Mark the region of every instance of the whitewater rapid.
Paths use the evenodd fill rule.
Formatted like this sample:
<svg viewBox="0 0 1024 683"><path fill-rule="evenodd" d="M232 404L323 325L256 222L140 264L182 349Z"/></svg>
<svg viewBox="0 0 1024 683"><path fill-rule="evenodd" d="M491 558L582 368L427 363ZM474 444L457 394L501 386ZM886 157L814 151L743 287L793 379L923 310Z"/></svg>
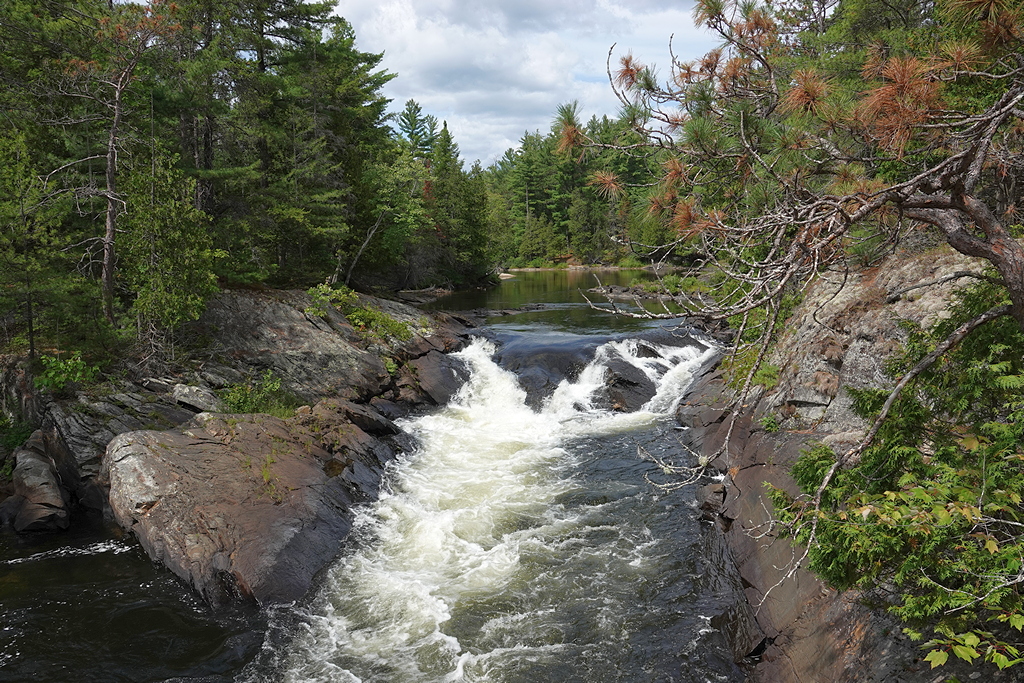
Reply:
<svg viewBox="0 0 1024 683"><path fill-rule="evenodd" d="M277 637L268 637L267 651L241 678L250 681L397 683L467 681L657 680L638 673L631 679L618 651L635 648L636 634L650 627L637 612L638 593L664 591L664 577L675 562L645 521L653 512L628 512L642 503L660 514L671 506L648 487L624 481L649 465L638 461L630 436L664 423L696 373L715 352L702 347L647 344L658 352L638 355L637 339L605 343L574 381L564 380L538 410L532 410L514 375L495 364L493 344L479 339L456 355L468 366L469 379L449 405L436 413L401 422L401 427L416 437L418 448L399 459L379 500L358 513L347 552L328 572L317 598L304 607L289 607ZM602 409L600 397L609 360L625 360L644 372L658 391L641 410L626 414ZM581 471L614 466L595 489L582 482Z"/></svg>

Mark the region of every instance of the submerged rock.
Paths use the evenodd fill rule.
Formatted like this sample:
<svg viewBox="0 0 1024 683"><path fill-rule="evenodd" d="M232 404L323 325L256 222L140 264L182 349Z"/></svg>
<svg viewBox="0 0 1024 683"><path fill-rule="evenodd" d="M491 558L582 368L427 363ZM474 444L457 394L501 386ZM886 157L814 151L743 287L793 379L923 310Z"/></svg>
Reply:
<svg viewBox="0 0 1024 683"><path fill-rule="evenodd" d="M432 350L426 354L418 358L411 360L408 364L414 372L418 388L427 395L435 405L446 405L468 378L468 374L464 365L455 359L436 350Z"/></svg>
<svg viewBox="0 0 1024 683"><path fill-rule="evenodd" d="M605 398L611 409L621 412L632 412L637 410L653 397L657 390L655 383L639 368L623 359L613 358L608 361L605 373L605 385L603 391Z"/></svg>

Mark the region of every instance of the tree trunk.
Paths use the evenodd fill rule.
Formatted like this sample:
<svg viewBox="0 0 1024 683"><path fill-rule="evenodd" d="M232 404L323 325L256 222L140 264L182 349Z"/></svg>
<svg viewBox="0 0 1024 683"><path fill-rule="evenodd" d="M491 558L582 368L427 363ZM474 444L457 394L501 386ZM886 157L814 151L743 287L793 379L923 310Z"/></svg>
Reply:
<svg viewBox="0 0 1024 683"><path fill-rule="evenodd" d="M117 212L117 144L122 115L122 100L123 88L119 86L115 90L115 97L113 105L114 115L108 135L106 173L105 172L107 206L106 211L101 280L104 316L111 324L115 323L113 308L116 224Z"/></svg>
<svg viewBox="0 0 1024 683"><path fill-rule="evenodd" d="M943 232L949 245L962 254L986 259L997 271L1007 291L1011 303L1009 313L1024 331L1024 245L1010 233L983 202L969 195L960 195L949 198L937 198L927 197L914 201L918 205L905 209L905 215L935 226Z"/></svg>
<svg viewBox="0 0 1024 683"><path fill-rule="evenodd" d="M29 343L29 357L30 361L34 361L36 357L35 330L34 322L34 313L32 293L32 283L31 276L26 273L26 311L27 331Z"/></svg>

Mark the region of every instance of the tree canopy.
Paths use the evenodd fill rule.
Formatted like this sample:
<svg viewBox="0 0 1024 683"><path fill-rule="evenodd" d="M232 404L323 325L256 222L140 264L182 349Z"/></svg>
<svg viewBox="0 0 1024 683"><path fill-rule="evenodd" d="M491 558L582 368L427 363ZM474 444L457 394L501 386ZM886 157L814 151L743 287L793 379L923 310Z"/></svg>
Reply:
<svg viewBox="0 0 1024 683"><path fill-rule="evenodd" d="M385 287L459 283L486 275L489 263L474 216L484 214L482 190L464 191L458 207L440 206L447 198L429 196L430 183L473 186L472 173L463 169L450 134L448 149L435 154L438 122L412 101L393 132L382 87L395 76L379 68L382 55L358 50L352 25L335 14L335 1L272 0L108 2L104 0L13 0L0 6L0 147L5 161L0 216L0 314L10 323L7 343L27 345L33 354L40 338L48 348L75 347L91 339L97 350L110 348L113 338L168 331L197 316L216 287L259 283L306 286L329 279ZM435 179L431 166L440 159L444 172ZM434 244L425 258L417 245Z"/></svg>

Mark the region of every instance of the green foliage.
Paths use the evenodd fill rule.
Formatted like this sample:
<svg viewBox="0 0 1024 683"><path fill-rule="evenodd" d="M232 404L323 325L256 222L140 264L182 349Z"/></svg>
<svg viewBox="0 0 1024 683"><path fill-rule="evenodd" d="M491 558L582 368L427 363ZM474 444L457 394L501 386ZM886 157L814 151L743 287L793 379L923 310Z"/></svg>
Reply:
<svg viewBox="0 0 1024 683"><path fill-rule="evenodd" d="M412 337L413 331L408 323L396 320L384 312L372 307L353 308L345 313L346 317L353 325L368 336L385 339L390 337L402 341L407 341Z"/></svg>
<svg viewBox="0 0 1024 683"><path fill-rule="evenodd" d="M764 430L769 433L774 433L779 431L780 427L777 417L773 414L766 414L759 419L759 423Z"/></svg>
<svg viewBox="0 0 1024 683"><path fill-rule="evenodd" d="M705 293L710 291L710 285L699 277L694 275L681 276L675 273L669 273L661 277L660 281L642 280L639 285L644 291L651 293L667 292L668 294L677 295L682 293L689 294Z"/></svg>
<svg viewBox="0 0 1024 683"><path fill-rule="evenodd" d="M412 337L413 331L408 323L396 320L377 308L370 306L357 306L358 296L353 290L344 286L334 288L326 284L321 284L307 290L314 303L304 310L307 314L325 317L329 306L335 306L339 308L351 324L368 336L384 339L389 337L405 342Z"/></svg>
<svg viewBox="0 0 1024 683"><path fill-rule="evenodd" d="M44 369L35 377L35 383L37 387L50 390L58 395L63 395L74 387L90 383L95 379L99 372L98 368L90 365L82 358L81 353L76 351L65 358L54 356L43 356L39 359Z"/></svg>
<svg viewBox="0 0 1024 683"><path fill-rule="evenodd" d="M855 466L840 470L826 492L810 567L835 587L869 589L889 585L896 590L890 594L890 610L916 631L929 628L934 636L923 645L930 650L925 658L933 667L942 665L952 656L968 662L984 661L1003 669L1021 662L1018 632L1024 627L1024 602L1020 594L1024 540L1020 525L1024 507L1024 363L1024 334L1012 319L1003 318L983 326L905 389L875 439ZM912 328L905 350L891 363L890 372L896 376L915 364L956 326L999 303L1002 293L987 283L960 291L949 318L927 331ZM829 449L819 446L807 452L791 470L802 491L815 492L835 459ZM876 414L886 396L877 390L852 392L856 411L869 418ZM793 520L801 505L777 491L772 495L783 519Z"/></svg>
<svg viewBox="0 0 1024 683"><path fill-rule="evenodd" d="M618 260L618 265L623 268L640 268L648 264L642 261L634 254L630 253Z"/></svg>
<svg viewBox="0 0 1024 683"><path fill-rule="evenodd" d="M777 386L779 378L779 367L768 363L762 363L754 375L752 379L753 384L763 387L769 391Z"/></svg>
<svg viewBox="0 0 1024 683"><path fill-rule="evenodd" d="M291 417L299 403L297 399L281 389L281 379L277 377L268 369L262 375L251 377L244 383L231 386L221 392L221 397L229 411L237 413L262 413L284 418Z"/></svg>
<svg viewBox="0 0 1024 683"><path fill-rule="evenodd" d="M379 92L392 75L378 69L382 55L357 51L353 27L334 13L335 2L195 3L108 3L78 0L35 8L19 1L0 6L0 70L4 75L3 110L20 112L0 123L0 251L0 308L15 312L19 330L8 338L33 349L37 338L52 343L54 332L97 326L63 315L73 283L84 299L99 292L81 285L97 275L96 263L104 250L97 221L111 204L116 238L115 324L170 329L197 316L215 283L213 273L230 282L310 283L354 267L367 240L365 266L402 286L405 271L395 265L413 250L413 232L434 229L422 208L423 177L396 190L412 174L388 172L405 163L387 125L387 99ZM438 280L457 269L458 259L438 261ZM366 237L383 214L382 229ZM117 155L103 153L112 139Z"/></svg>
<svg viewBox="0 0 1024 683"><path fill-rule="evenodd" d="M312 299L312 304L304 309L305 314L327 318L329 307L349 307L355 303L358 298L355 292L348 287L342 286L335 288L326 283L322 283L306 291Z"/></svg>
<svg viewBox="0 0 1024 683"><path fill-rule="evenodd" d="M272 454L267 454L261 466L260 474L263 484L263 493L266 493L273 501L280 502L283 500L283 495L277 486L278 477L273 473L272 466L277 462Z"/></svg>
<svg viewBox="0 0 1024 683"><path fill-rule="evenodd" d="M422 112L422 108L415 100L411 99L406 102L405 107L397 116L397 124L400 138L407 146L412 155L417 158L428 158L438 138L438 123L436 117Z"/></svg>
<svg viewBox="0 0 1024 683"><path fill-rule="evenodd" d="M850 240L847 249L855 262L861 266L868 266L874 264L888 252L889 244L882 233L873 228L862 227L851 230Z"/></svg>
<svg viewBox="0 0 1024 683"><path fill-rule="evenodd" d="M0 129L0 157L5 161L0 167L0 309L20 312L25 328L24 344L31 354L35 353L38 339L52 320L50 303L60 298L60 271L69 266L62 250L69 244L69 237L60 228L70 209L68 198L50 192L38 174L39 160L32 157L26 133Z"/></svg>
<svg viewBox="0 0 1024 683"><path fill-rule="evenodd" d="M0 481L11 481L16 463L14 458L9 455L0 466Z"/></svg>
<svg viewBox="0 0 1024 683"><path fill-rule="evenodd" d="M34 429L30 424L17 420L12 420L3 415L0 419L0 451L10 453L24 444L31 435Z"/></svg>
<svg viewBox="0 0 1024 683"><path fill-rule="evenodd" d="M644 244L656 244L666 235L663 224L645 219L646 210L641 191L630 188L629 183L640 184L642 175L658 165L656 159L646 160L612 149L611 145L637 141L624 120L593 118L584 125L577 120L574 104L561 106L550 133L533 132L523 135L517 149L511 149L486 172L488 204L487 221L490 253L503 266L552 266L559 263L594 264L600 263L636 267L651 263L645 247L637 246L638 255L616 243L614 238L629 236ZM588 150L584 153L572 143L581 134L610 146L599 150ZM594 172L613 168L617 190L613 191L597 182ZM571 135L563 135L567 115L572 120Z"/></svg>
<svg viewBox="0 0 1024 683"><path fill-rule="evenodd" d="M754 346L749 346L722 360L721 366L724 371L727 384L734 389L741 389L747 376L755 363L758 353L758 348ZM752 379L752 384L770 390L775 388L778 383L780 369L774 365L763 361Z"/></svg>
<svg viewBox="0 0 1024 683"><path fill-rule="evenodd" d="M16 463L13 453L26 442L34 430L32 426L19 420L13 420L0 413L0 456L3 460L0 466L0 482L6 482L11 480Z"/></svg>
<svg viewBox="0 0 1024 683"><path fill-rule="evenodd" d="M121 275L123 283L134 295L131 311L143 321L151 321L165 329L172 329L184 322L196 320L205 308L206 301L217 289L213 269L214 251L208 228L208 216L194 207L195 181L187 178L175 167L175 156L158 155L154 149L151 163L131 171L123 185L126 207L121 223L125 233L120 241Z"/></svg>
<svg viewBox="0 0 1024 683"><path fill-rule="evenodd" d="M486 222L488 190L480 167L464 169L452 134L411 100L392 131L382 88L394 76L379 68L383 55L358 51L353 27L335 13L335 2L198 3L193 2L138 4L75 0L36 7L24 2L0 3L0 98L4 111L19 112L0 121L0 314L13 323L0 329L1 345L18 351L49 347L77 349L94 358L173 342L176 328L199 315L218 282L308 286L325 280L391 288L476 282L491 271ZM104 250L102 217L111 209L114 267L112 296L101 295L98 278ZM372 313L355 314L374 333L404 336L404 329ZM332 302L314 301L315 312L348 302L321 291Z"/></svg>

